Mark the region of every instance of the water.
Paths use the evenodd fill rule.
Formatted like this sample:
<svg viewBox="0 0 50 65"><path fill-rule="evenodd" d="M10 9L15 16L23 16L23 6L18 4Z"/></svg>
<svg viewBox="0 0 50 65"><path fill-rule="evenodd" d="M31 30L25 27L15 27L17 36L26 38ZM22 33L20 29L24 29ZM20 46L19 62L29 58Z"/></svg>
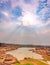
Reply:
<svg viewBox="0 0 50 65"><path fill-rule="evenodd" d="M28 50L34 49L36 48L32 48L22 47L23 48L19 48L15 50L5 52L8 54L10 54L17 58L19 60L23 60L26 56L28 59L28 57L36 59L43 59L41 55L34 52Z"/></svg>

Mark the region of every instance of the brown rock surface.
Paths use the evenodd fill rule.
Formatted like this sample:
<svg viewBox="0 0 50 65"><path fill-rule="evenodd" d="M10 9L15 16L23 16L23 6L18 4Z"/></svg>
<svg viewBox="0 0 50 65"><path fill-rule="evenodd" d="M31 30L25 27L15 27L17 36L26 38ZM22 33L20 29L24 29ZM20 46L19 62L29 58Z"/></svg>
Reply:
<svg viewBox="0 0 50 65"><path fill-rule="evenodd" d="M5 59L4 62L4 63L9 64L13 64L17 62L18 62L16 58L9 54L7 54Z"/></svg>
<svg viewBox="0 0 50 65"><path fill-rule="evenodd" d="M3 63L4 59L5 61L6 55L4 52L0 52L0 63Z"/></svg>
<svg viewBox="0 0 50 65"><path fill-rule="evenodd" d="M0 65L13 65L17 62L19 61L16 59L16 58L9 54L2 53L0 56Z"/></svg>
<svg viewBox="0 0 50 65"><path fill-rule="evenodd" d="M0 52L0 65L13 65L17 62L19 61L16 59L16 58L9 54L5 54L5 52Z"/></svg>
<svg viewBox="0 0 50 65"><path fill-rule="evenodd" d="M17 62L19 61L14 57L12 55L4 53L7 51L12 50L19 48L17 47L19 46L12 45L8 45L4 44L6 45L1 45L0 48L0 65L13 65Z"/></svg>
<svg viewBox="0 0 50 65"><path fill-rule="evenodd" d="M42 55L42 56L46 62L47 60L50 61L50 48L46 47L48 48L45 47L43 48L36 48L29 51L31 51L39 54Z"/></svg>

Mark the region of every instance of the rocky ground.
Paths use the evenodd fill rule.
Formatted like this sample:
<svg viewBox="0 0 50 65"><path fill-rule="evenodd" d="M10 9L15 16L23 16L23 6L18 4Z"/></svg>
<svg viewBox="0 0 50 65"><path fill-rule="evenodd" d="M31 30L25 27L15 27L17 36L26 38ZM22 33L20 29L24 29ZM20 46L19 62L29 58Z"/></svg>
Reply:
<svg viewBox="0 0 50 65"><path fill-rule="evenodd" d="M16 65L14 64L18 62L18 60L16 58L9 54L7 54L4 52L11 50L13 50L19 48L18 46L10 45L4 45L0 46L0 65Z"/></svg>
<svg viewBox="0 0 50 65"><path fill-rule="evenodd" d="M47 60L50 61L50 47L35 47L37 48L31 50L29 51L35 52L41 55L42 55L42 56L46 62Z"/></svg>
<svg viewBox="0 0 50 65"><path fill-rule="evenodd" d="M10 45L4 44L6 45L1 45L0 48L0 65L16 65L14 64L18 62L19 63L21 63L21 60L20 62L14 57L12 55L4 53L7 51L17 49L21 47L22 46ZM35 47L37 48L31 50L29 51L35 52L42 55L45 61L47 60L50 61L50 47Z"/></svg>

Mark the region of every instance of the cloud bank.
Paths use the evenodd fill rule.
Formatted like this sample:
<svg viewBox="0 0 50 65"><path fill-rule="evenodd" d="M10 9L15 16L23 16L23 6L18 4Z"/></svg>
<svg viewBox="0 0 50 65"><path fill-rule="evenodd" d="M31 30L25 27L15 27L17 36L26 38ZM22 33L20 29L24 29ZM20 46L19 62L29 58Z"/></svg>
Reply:
<svg viewBox="0 0 50 65"><path fill-rule="evenodd" d="M21 44L19 43L28 44L35 44L46 45L50 45L50 33L49 35L50 31L50 0L35 0L37 1L33 0L0 0L0 41L2 42L15 43L19 44L17 43Z"/></svg>

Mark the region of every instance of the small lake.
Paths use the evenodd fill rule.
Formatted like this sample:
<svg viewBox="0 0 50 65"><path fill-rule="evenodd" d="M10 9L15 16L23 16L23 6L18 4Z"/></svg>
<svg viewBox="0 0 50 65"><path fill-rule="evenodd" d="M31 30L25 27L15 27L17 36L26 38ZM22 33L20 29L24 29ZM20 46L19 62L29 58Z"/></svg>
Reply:
<svg viewBox="0 0 50 65"><path fill-rule="evenodd" d="M34 49L36 48L32 48L22 47L23 48L19 48L15 50L8 51L5 53L13 55L15 57L19 60L23 60L26 56L27 59L28 57L36 59L43 59L41 55L34 52L28 50Z"/></svg>

